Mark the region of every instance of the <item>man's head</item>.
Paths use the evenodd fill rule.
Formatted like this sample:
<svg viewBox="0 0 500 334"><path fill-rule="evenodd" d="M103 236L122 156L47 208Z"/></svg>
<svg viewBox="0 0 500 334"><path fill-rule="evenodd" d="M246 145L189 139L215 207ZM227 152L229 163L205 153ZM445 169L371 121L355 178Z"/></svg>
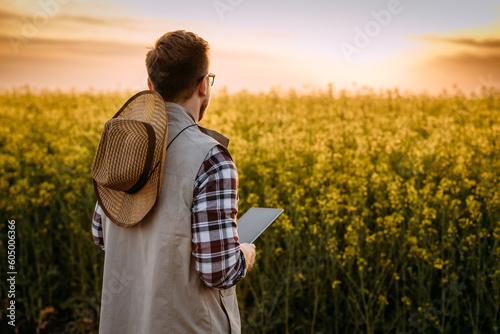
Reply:
<svg viewBox="0 0 500 334"><path fill-rule="evenodd" d="M188 100L201 89L207 90L205 86L209 80L206 76L209 66L209 56L210 48L208 43L204 39L193 33L180 30L178 31L168 32L157 40L153 48L147 53L146 60L146 65L149 79L153 89L159 93L167 101L180 103ZM210 93L206 92L207 96L203 98L201 115L208 105Z"/></svg>

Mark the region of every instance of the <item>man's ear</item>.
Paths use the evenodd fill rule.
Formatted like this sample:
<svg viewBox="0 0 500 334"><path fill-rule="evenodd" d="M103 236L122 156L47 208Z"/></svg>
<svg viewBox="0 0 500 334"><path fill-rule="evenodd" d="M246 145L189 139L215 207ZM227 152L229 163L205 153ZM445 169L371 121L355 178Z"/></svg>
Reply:
<svg viewBox="0 0 500 334"><path fill-rule="evenodd" d="M154 89L149 77L148 77L147 82L148 88L153 91L154 91Z"/></svg>
<svg viewBox="0 0 500 334"><path fill-rule="evenodd" d="M204 97L206 96L208 92L207 91L208 89L207 84L208 76L205 75L203 79L200 82L198 86L198 94Z"/></svg>

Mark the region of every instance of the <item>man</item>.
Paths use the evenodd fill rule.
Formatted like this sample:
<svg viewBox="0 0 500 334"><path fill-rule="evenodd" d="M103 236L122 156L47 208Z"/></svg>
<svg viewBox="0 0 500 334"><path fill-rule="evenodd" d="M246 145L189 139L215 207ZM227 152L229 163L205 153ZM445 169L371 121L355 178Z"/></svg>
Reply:
<svg viewBox="0 0 500 334"><path fill-rule="evenodd" d="M95 242L105 250L105 257L99 333L240 333L240 319L234 285L243 278L253 265L255 257L255 245L238 242L236 219L238 195L237 190L238 178L236 168L227 149L228 139L214 131L203 128L197 124L204 116L211 97L210 92L215 76L209 72L209 44L193 32L175 31L163 35L146 55L146 63L150 93L142 92L131 98L105 127L92 169L98 202L95 210L92 229ZM160 115L157 122L153 121L159 111L157 93L163 98L168 117L168 129L162 130ZM110 185L108 173L116 172L110 166L119 166L131 156L126 168L115 168L127 170L114 179L122 185ZM159 192L153 200L144 200L148 194L155 194L156 171L164 168L157 183ZM136 174L134 181L121 182L125 174ZM163 157L160 148L157 163L156 148L167 146ZM141 144L130 138L145 138ZM153 158L138 161L150 153ZM169 134L162 143L164 132Z"/></svg>

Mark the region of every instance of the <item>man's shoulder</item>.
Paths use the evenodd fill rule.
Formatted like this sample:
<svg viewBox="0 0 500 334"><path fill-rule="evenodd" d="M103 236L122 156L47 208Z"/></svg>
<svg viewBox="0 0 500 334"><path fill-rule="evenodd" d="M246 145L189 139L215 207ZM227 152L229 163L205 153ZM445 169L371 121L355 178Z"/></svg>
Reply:
<svg viewBox="0 0 500 334"><path fill-rule="evenodd" d="M186 131L187 136L192 145L199 147L205 154L212 150L216 147L218 147L217 151L225 152L223 153L230 156L229 152L226 147L227 143L220 141L224 141L224 137L229 142L227 138L217 132L198 126L194 126Z"/></svg>
<svg viewBox="0 0 500 334"><path fill-rule="evenodd" d="M221 165L228 166L235 169L236 167L232 158L232 157L227 149L219 144L212 147L206 156L204 162L205 166L210 166Z"/></svg>
<svg viewBox="0 0 500 334"><path fill-rule="evenodd" d="M172 149L177 152L176 156L182 160L187 159L189 155L192 158L188 160L194 159L201 163L207 155L214 147L218 145L217 141L210 137L202 133L195 126L185 130L176 140L178 142L173 144ZM179 157L180 153L184 158Z"/></svg>

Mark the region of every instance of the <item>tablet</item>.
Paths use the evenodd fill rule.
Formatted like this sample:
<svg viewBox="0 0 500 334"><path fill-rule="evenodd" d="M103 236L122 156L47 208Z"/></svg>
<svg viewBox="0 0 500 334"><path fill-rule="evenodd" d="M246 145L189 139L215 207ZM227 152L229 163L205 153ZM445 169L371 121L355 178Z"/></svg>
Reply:
<svg viewBox="0 0 500 334"><path fill-rule="evenodd" d="M237 222L238 229L238 234L240 243L253 243L261 234L265 229L270 226L283 211L283 209L269 208L265 208L253 207L248 210Z"/></svg>

